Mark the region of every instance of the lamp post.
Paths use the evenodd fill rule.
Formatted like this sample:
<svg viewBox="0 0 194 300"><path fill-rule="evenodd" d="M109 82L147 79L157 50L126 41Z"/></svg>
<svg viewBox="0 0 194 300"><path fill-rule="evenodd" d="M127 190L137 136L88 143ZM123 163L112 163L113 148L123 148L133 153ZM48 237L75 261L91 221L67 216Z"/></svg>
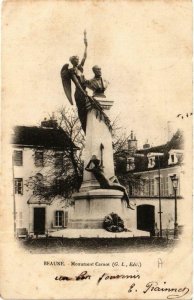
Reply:
<svg viewBox="0 0 194 300"><path fill-rule="evenodd" d="M159 207L159 212L158 210L159 218L159 236L162 237L162 215L163 211L162 213L161 197L161 181L160 166L160 157L162 157L165 155L162 153L154 153L158 160L158 191Z"/></svg>
<svg viewBox="0 0 194 300"><path fill-rule="evenodd" d="M15 193L15 182L14 167L14 151L12 154L12 171L13 187L13 209L14 225L14 236L16 239L17 234L16 233L16 208Z"/></svg>
<svg viewBox="0 0 194 300"><path fill-rule="evenodd" d="M177 197L178 181L178 177L177 179L176 174L175 174L171 176L170 175L174 191L175 199L175 209L174 224L174 238L177 239L178 239L178 229L177 214Z"/></svg>

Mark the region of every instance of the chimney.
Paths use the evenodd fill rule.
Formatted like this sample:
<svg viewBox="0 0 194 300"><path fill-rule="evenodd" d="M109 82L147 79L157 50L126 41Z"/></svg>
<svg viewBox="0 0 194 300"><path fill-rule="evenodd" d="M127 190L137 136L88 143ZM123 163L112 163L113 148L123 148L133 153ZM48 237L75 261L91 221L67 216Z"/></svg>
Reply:
<svg viewBox="0 0 194 300"><path fill-rule="evenodd" d="M128 140L128 150L131 155L132 155L136 152L137 148L137 141L136 137L133 133L133 131L131 131L130 138Z"/></svg>
<svg viewBox="0 0 194 300"><path fill-rule="evenodd" d="M150 148L150 144L148 143L148 139L143 146L143 149L149 149Z"/></svg>
<svg viewBox="0 0 194 300"><path fill-rule="evenodd" d="M57 120L53 119L56 117L54 117L54 113L52 113L52 118L51 116L49 120L48 121L45 117L44 119L45 120L41 122L41 127L44 128L57 129L58 127L58 125Z"/></svg>

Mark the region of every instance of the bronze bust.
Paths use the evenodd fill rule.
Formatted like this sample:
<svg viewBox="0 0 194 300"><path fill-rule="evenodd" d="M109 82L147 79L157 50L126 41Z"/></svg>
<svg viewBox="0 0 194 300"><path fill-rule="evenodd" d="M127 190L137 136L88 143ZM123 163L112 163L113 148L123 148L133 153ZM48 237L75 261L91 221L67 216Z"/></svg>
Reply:
<svg viewBox="0 0 194 300"><path fill-rule="evenodd" d="M87 80L86 82L86 86L93 91L93 96L96 97L100 97L104 98L106 97L104 93L108 86L109 82L106 80L102 78L102 74L101 69L99 66L95 65L92 69L94 73L95 77L90 80Z"/></svg>

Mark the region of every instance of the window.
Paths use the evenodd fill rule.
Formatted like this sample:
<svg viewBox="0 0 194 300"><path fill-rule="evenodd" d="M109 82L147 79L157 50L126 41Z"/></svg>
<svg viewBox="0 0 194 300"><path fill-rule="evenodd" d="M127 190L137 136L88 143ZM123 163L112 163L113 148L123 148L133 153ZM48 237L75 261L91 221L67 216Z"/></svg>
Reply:
<svg viewBox="0 0 194 300"><path fill-rule="evenodd" d="M168 187L169 189L168 182L168 177L165 177L164 180L164 196L168 196L169 194Z"/></svg>
<svg viewBox="0 0 194 300"><path fill-rule="evenodd" d="M42 174L40 173L36 173L36 175L34 177L34 181L32 182L33 190L33 194L36 195L40 195L44 193L45 192L45 188L43 179L44 179Z"/></svg>
<svg viewBox="0 0 194 300"><path fill-rule="evenodd" d="M158 197L159 193L159 177L157 177L155 178L156 182L156 188L155 195L157 195ZM161 191L160 190L160 192L161 192Z"/></svg>
<svg viewBox="0 0 194 300"><path fill-rule="evenodd" d="M146 179L142 179L142 194L141 192L142 196L146 196Z"/></svg>
<svg viewBox="0 0 194 300"><path fill-rule="evenodd" d="M63 165L63 153L57 152L59 153L55 153L55 167L62 167Z"/></svg>
<svg viewBox="0 0 194 300"><path fill-rule="evenodd" d="M64 212L62 211L56 211L55 214L55 226L62 227L64 223Z"/></svg>
<svg viewBox="0 0 194 300"><path fill-rule="evenodd" d="M164 196L165 190L164 192L165 182L165 178L162 177L161 180L161 184L160 188L161 192L161 196Z"/></svg>
<svg viewBox="0 0 194 300"><path fill-rule="evenodd" d="M22 196L23 192L23 179L21 178L15 178L14 180L15 194L21 194Z"/></svg>
<svg viewBox="0 0 194 300"><path fill-rule="evenodd" d="M149 196L149 179L145 179L144 182L144 196Z"/></svg>
<svg viewBox="0 0 194 300"><path fill-rule="evenodd" d="M132 192L133 190L133 196L140 196L142 191L142 188L138 182L135 182L133 186Z"/></svg>
<svg viewBox="0 0 194 300"><path fill-rule="evenodd" d="M55 179L55 183L56 191L59 195L62 195L64 191L64 180L60 178L56 178L58 179Z"/></svg>
<svg viewBox="0 0 194 300"><path fill-rule="evenodd" d="M153 168L155 165L155 157L153 155L151 156L148 155L148 168Z"/></svg>
<svg viewBox="0 0 194 300"><path fill-rule="evenodd" d="M174 162L174 155L171 155L171 160L173 164Z"/></svg>
<svg viewBox="0 0 194 300"><path fill-rule="evenodd" d="M23 151L19 150L14 150L13 155L13 164L16 166L22 166L23 164Z"/></svg>
<svg viewBox="0 0 194 300"><path fill-rule="evenodd" d="M43 167L44 162L43 151L35 151L35 166L38 167Z"/></svg>
<svg viewBox="0 0 194 300"><path fill-rule="evenodd" d="M164 178L162 177L160 177L160 196L164 196ZM156 195L159 196L159 177L156 177Z"/></svg>
<svg viewBox="0 0 194 300"><path fill-rule="evenodd" d="M154 196L154 179L150 179L150 196Z"/></svg>

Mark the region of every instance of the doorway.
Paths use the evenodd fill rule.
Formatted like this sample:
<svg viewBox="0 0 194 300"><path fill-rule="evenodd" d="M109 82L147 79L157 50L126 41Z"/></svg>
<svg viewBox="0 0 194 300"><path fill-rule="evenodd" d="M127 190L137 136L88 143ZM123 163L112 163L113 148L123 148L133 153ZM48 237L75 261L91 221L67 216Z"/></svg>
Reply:
<svg viewBox="0 0 194 300"><path fill-rule="evenodd" d="M45 234L45 208L34 208L34 234Z"/></svg>
<svg viewBox="0 0 194 300"><path fill-rule="evenodd" d="M151 235L154 235L155 227L155 206L151 205L139 205L137 208L137 229L147 231L149 231Z"/></svg>

